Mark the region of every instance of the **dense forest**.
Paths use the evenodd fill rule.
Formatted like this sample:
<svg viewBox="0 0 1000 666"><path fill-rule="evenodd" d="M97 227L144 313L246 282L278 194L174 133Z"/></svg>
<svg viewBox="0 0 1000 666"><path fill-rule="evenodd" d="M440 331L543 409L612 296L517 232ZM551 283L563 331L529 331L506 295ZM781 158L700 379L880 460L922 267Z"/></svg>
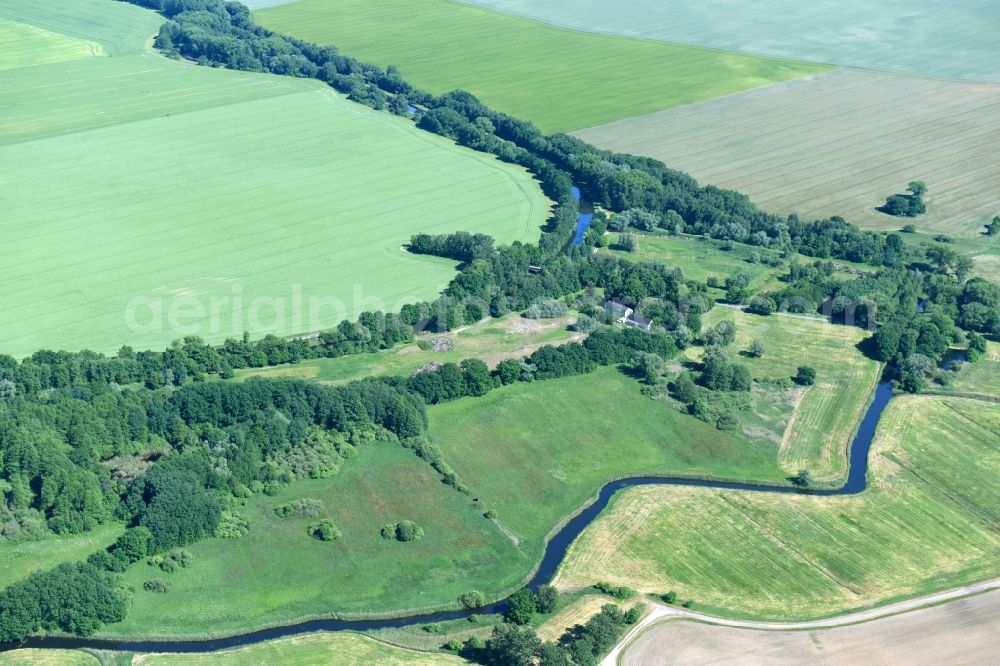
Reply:
<svg viewBox="0 0 1000 666"><path fill-rule="evenodd" d="M985 350L985 339L1000 337L1000 287L980 278L969 279L972 262L946 245L907 246L899 234L864 232L839 218L807 222L760 212L745 195L707 186L652 159L606 152L566 135L545 136L528 122L494 111L461 90L437 96L410 87L392 67L386 70L258 27L244 6L215 0L128 0L168 16L155 42L163 52L209 65L321 79L358 102L405 116L417 104L414 121L422 128L530 169L557 205L538 245L499 246L483 234L414 235L411 250L461 260L461 269L436 302L406 305L397 313L370 312L311 337L228 340L217 347L190 336L161 351L120 350L116 355L42 350L22 360L0 356L0 540L18 541L85 531L114 520L128 527L114 545L83 562L38 572L0 592L0 641L14 640L45 629L88 634L125 616L129 594L116 574L140 558L167 553L220 530L231 499L276 491L294 480L334 475L362 447L376 442L404 444L431 463L452 486L461 484L422 438L426 425L425 406L465 396L482 396L499 386L590 372L597 365L632 363L640 375L699 339L709 347L701 375L683 377L674 388L695 415L729 428L731 419L708 408L705 391L748 391L750 374L722 351L736 333L723 327L703 331L702 317L713 305L708 284L686 279L680 268L593 253L604 227L664 234L685 233L750 244L787 269L779 288L747 298L748 278L736 274L725 281L726 298L764 316L779 310L824 312L837 321L875 330L870 354L895 366L903 390L923 389L951 345L967 345L970 361ZM526 358L505 360L492 370L476 359L426 369L411 376L365 380L334 388L290 380L202 381L210 374L226 380L237 369L372 352L397 346L423 331L443 331L552 301L572 298L588 337L581 343L540 349ZM578 246L570 243L579 210L572 184L610 213ZM600 302L611 297L634 308L655 323L650 332L609 326ZM503 629L484 654L500 654L514 644L529 661L552 651L513 629ZM622 619L609 610L593 629L605 637L622 628ZM844 278L831 259L868 263L873 270ZM589 642L551 653L582 663ZM796 253L823 261L799 262Z"/></svg>

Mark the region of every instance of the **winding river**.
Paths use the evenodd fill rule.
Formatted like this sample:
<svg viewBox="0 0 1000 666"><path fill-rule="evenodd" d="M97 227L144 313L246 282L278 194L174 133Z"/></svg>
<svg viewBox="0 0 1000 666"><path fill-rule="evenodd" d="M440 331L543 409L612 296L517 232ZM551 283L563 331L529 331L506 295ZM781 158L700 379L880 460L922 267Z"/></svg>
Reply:
<svg viewBox="0 0 1000 666"><path fill-rule="evenodd" d="M618 491L634 486L653 485L667 485L788 494L808 494L826 496L858 494L866 488L868 456L873 437L883 412L892 397L891 381L879 384L850 447L848 479L841 488L833 490L807 490L798 488L670 477L638 477L619 480L606 484L593 502L566 523L548 542L541 562L527 587L534 589L551 581L564 559L571 544L599 515ZM84 648L139 652L176 652L181 653L208 652L318 631L362 631L460 619L469 615L470 611L445 611L379 620L319 620L262 630L222 639L183 641L123 641L64 637L35 637L16 644L0 645L0 651L22 647L79 649ZM489 614L502 612L505 606L502 601L476 612Z"/></svg>
<svg viewBox="0 0 1000 666"><path fill-rule="evenodd" d="M587 200L582 198L581 191L578 187L572 186L572 195L577 202L579 207L578 218L574 238L572 242L575 246L582 244L586 231L588 230L593 219L594 213L593 204Z"/></svg>

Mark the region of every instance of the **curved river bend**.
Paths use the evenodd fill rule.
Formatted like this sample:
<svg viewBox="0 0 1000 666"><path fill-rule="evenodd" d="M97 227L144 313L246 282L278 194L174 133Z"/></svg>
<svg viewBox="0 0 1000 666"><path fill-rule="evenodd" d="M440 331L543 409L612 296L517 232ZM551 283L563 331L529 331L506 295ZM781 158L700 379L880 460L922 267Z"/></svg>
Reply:
<svg viewBox="0 0 1000 666"><path fill-rule="evenodd" d="M892 396L891 382L881 382L852 442L849 454L849 472L845 486L835 490L806 490L797 488L669 477L640 477L618 480L605 485L594 502L566 523L548 542L541 562L527 587L534 589L551 581L571 545L587 526L594 521L618 491L629 487L648 485L667 485L788 494L809 494L823 496L848 495L860 493L866 488L868 455L875 431L884 410ZM29 638L20 643L0 645L0 651L22 647L79 649L86 648L138 652L176 652L183 653L206 652L248 645L279 638L320 631L362 631L459 619L469 615L470 611L445 611L383 620L318 620L258 631L222 639L186 641L160 641L136 642L80 638L42 637ZM505 603L499 602L476 612L499 613L505 609Z"/></svg>

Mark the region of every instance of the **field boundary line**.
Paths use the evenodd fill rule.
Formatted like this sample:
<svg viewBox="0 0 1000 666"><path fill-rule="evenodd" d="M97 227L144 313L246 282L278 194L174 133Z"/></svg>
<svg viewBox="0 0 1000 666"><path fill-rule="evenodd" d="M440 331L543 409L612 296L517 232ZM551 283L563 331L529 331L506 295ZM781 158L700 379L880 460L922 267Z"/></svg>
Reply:
<svg viewBox="0 0 1000 666"><path fill-rule="evenodd" d="M719 53L738 55L776 62L785 62L827 67L832 71L839 70L853 70L912 78L918 78L935 81L944 81L982 83L997 83L996 78L969 78L913 73L905 71L855 65L845 65L791 56L778 56L740 49L727 49L678 41L648 37L635 37L613 32L575 26L571 27L520 12L484 6L470 0L448 0L449 2L484 11L516 18L552 28L572 32L597 36L704 50ZM806 78L807 76L792 77L790 80ZM699 103L692 102L678 106L686 106ZM769 84L754 87L759 88Z"/></svg>
<svg viewBox="0 0 1000 666"><path fill-rule="evenodd" d="M857 611L824 619L800 622L772 622L730 619L663 605L652 601L653 611L622 638L601 662L599 666L616 666L620 664L625 649L654 625L672 621L691 621L716 626L763 631L805 631L817 629L830 629L859 624L959 600L1000 589L1000 578L988 581L861 611Z"/></svg>

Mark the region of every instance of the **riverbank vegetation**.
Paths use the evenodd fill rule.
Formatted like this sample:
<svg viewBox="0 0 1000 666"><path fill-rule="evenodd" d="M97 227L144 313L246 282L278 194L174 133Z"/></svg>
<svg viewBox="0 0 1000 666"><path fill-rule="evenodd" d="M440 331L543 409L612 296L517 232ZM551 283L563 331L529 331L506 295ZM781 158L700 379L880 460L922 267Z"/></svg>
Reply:
<svg viewBox="0 0 1000 666"><path fill-rule="evenodd" d="M623 492L573 546L555 581L560 589L575 589L604 579L648 592L676 591L679 597L694 599L693 609L719 615L777 620L810 619L949 588L994 575L1000 559L1000 537L995 529L1000 505L996 444L1000 439L1000 405L957 398L907 396L894 399L885 410L870 453L869 490L853 497L818 497L666 487L635 488Z"/></svg>

